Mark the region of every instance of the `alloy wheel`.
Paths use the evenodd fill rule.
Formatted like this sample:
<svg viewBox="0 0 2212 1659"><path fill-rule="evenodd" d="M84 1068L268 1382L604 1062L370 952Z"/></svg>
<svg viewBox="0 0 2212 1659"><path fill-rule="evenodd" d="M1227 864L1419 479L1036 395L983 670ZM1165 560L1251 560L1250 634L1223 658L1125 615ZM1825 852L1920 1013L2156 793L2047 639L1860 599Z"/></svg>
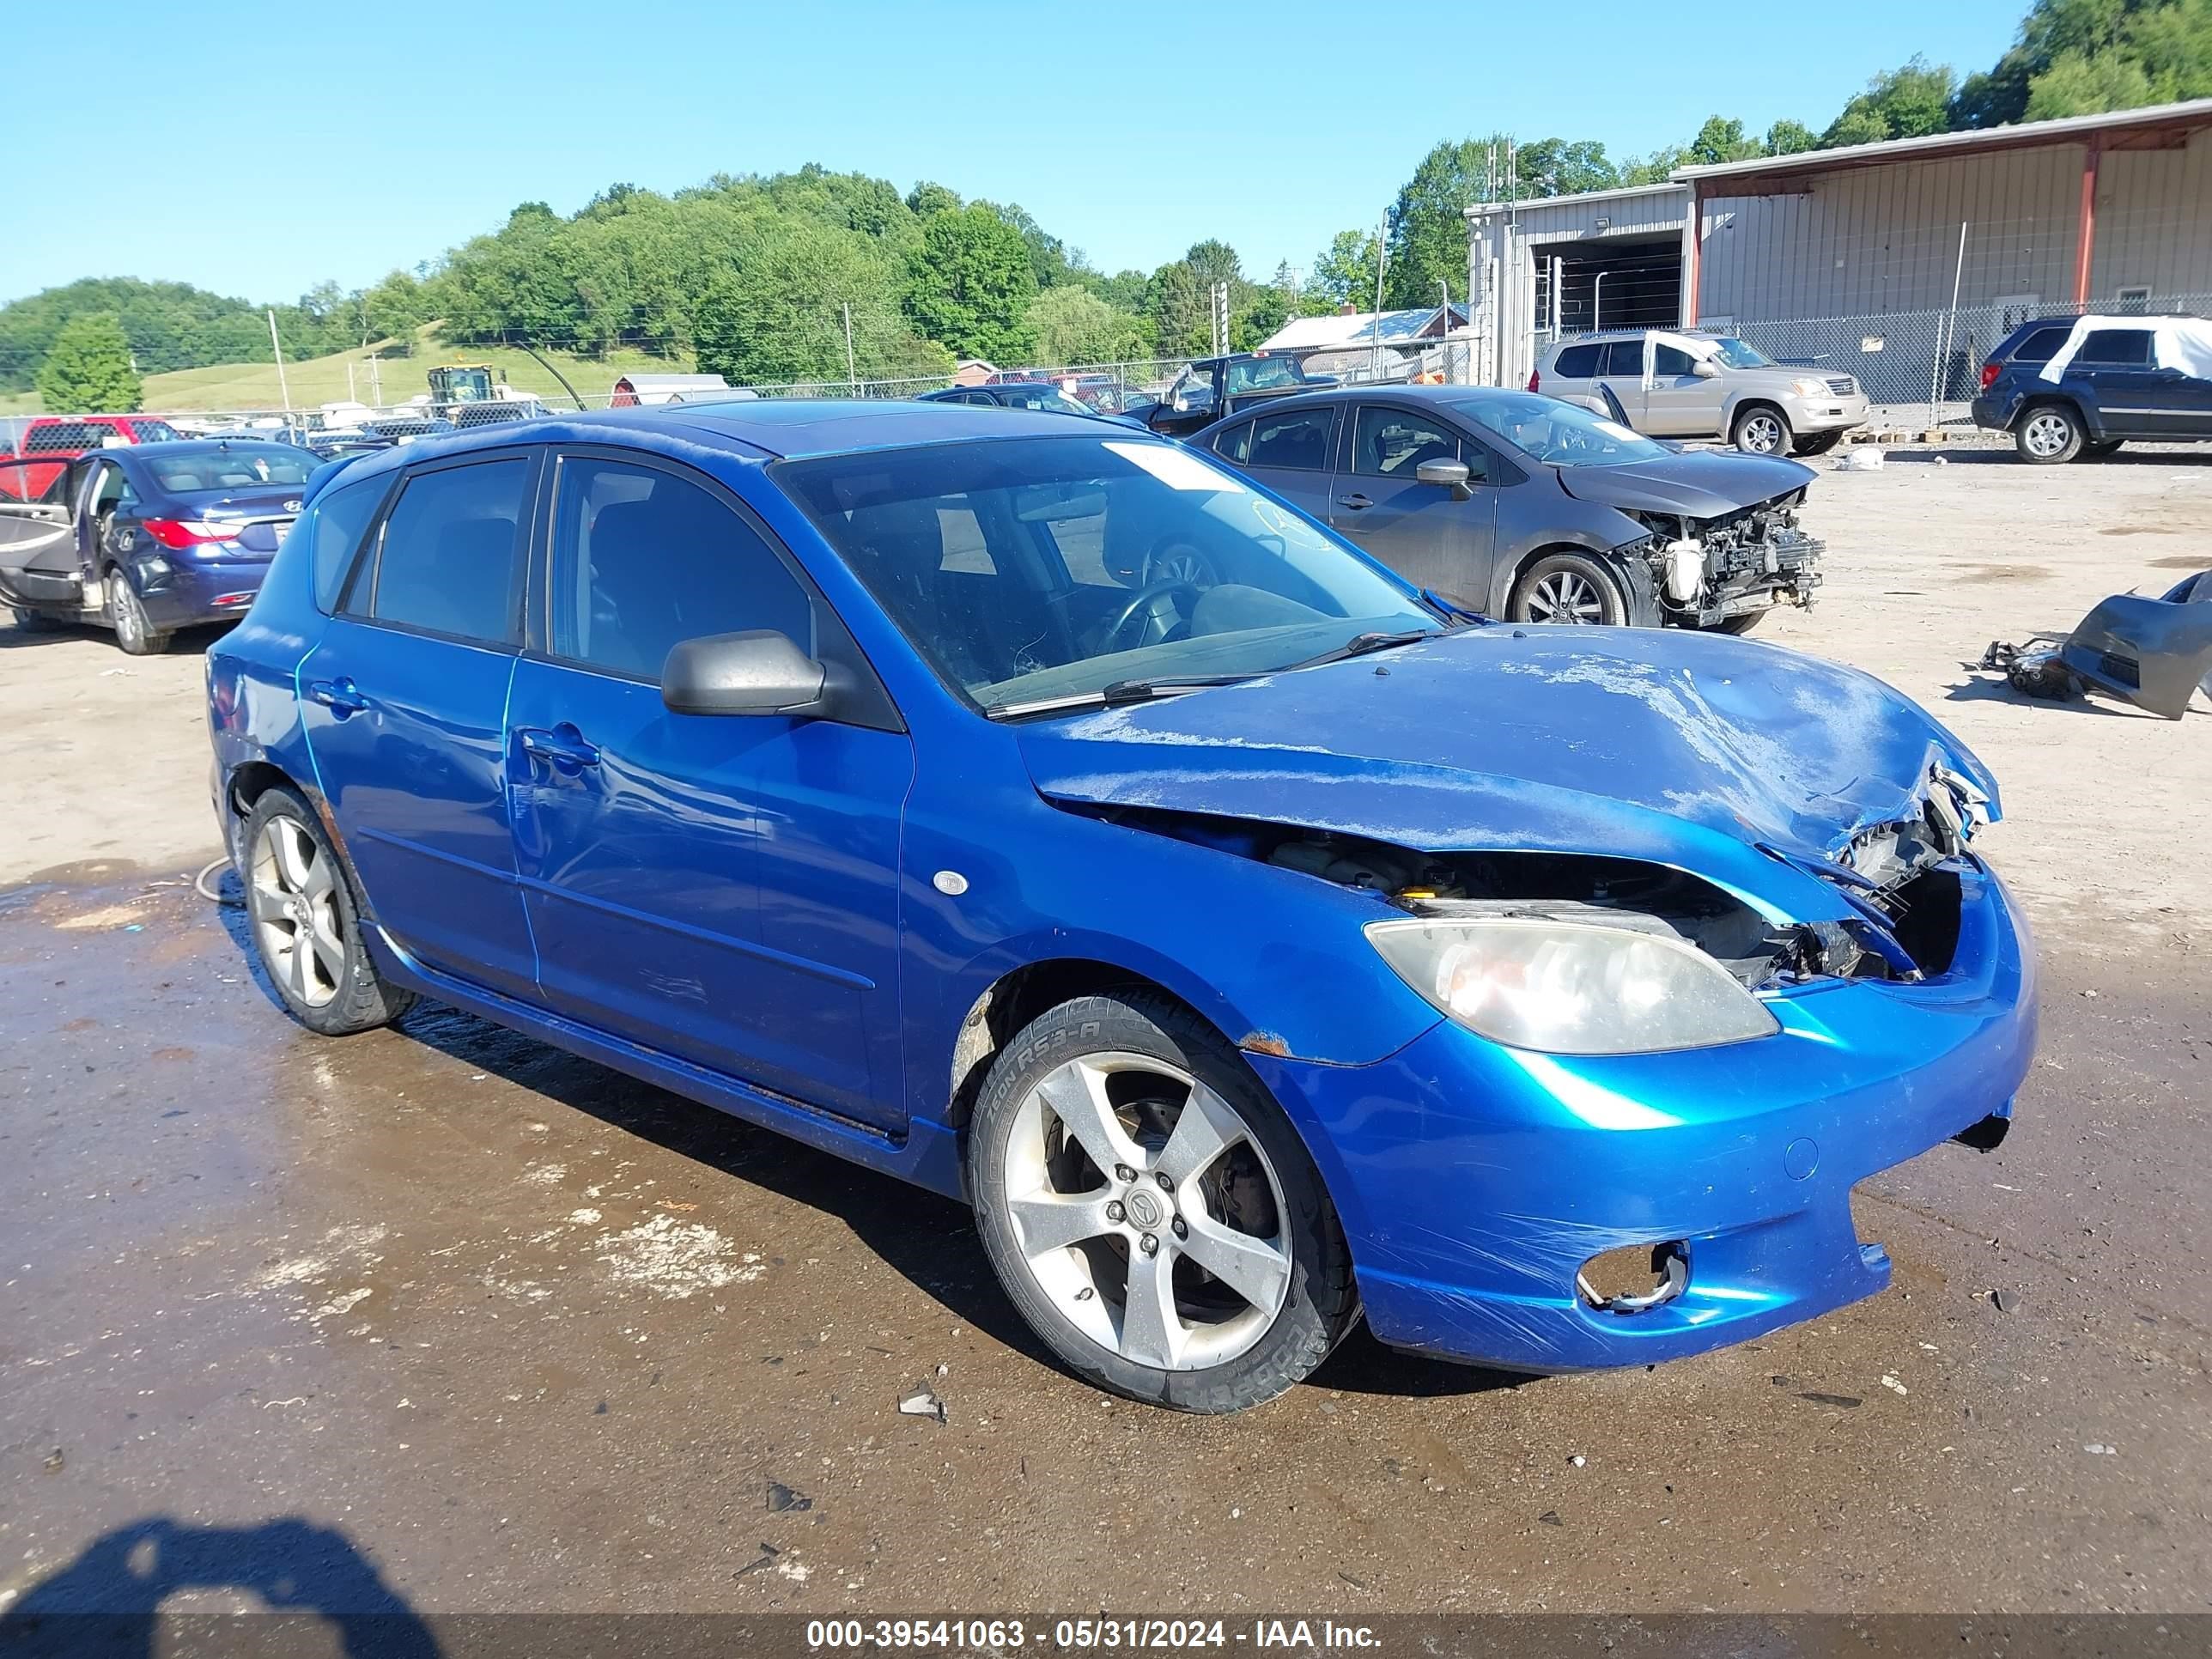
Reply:
<svg viewBox="0 0 2212 1659"><path fill-rule="evenodd" d="M269 969L304 1006L320 1008L336 997L344 980L347 954L342 934L332 862L300 821L280 814L269 819L257 839L246 884L248 906Z"/></svg>
<svg viewBox="0 0 2212 1659"><path fill-rule="evenodd" d="M1291 1289L1291 1261L1283 1188L1273 1164L1238 1111L1218 1092L1179 1068L1146 1054L1109 1051L1073 1059L1044 1076L1022 1102L1005 1146L1003 1172L1008 1211L1024 1267L1048 1298L1085 1336L1128 1361L1158 1370L1192 1371L1224 1364L1248 1352L1272 1327Z"/></svg>
<svg viewBox="0 0 2212 1659"><path fill-rule="evenodd" d="M1529 592L1528 604L1529 620L1535 623L1595 624L1603 620L1603 600L1590 580L1573 570L1556 570L1542 577Z"/></svg>
<svg viewBox="0 0 2212 1659"><path fill-rule="evenodd" d="M120 645L129 653L143 643L145 634L145 623L143 613L135 594L120 572L111 571L108 579L108 609L112 627Z"/></svg>
<svg viewBox="0 0 2212 1659"><path fill-rule="evenodd" d="M1784 442L1782 425L1775 416L1763 413L1755 413L1747 416L1739 428L1739 447L1750 453L1768 454L1777 452Z"/></svg>
<svg viewBox="0 0 2212 1659"><path fill-rule="evenodd" d="M2025 443L2031 453L2041 458L2055 457L2063 452L2072 435L2071 424L2063 416L2049 410L2031 416L2024 430Z"/></svg>

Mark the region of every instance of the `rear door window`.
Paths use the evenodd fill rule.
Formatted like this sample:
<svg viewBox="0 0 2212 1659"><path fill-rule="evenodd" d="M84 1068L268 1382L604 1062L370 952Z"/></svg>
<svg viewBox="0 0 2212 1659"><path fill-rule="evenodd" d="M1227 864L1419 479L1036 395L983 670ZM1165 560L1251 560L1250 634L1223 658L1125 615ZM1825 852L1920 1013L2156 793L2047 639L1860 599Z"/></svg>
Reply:
<svg viewBox="0 0 2212 1659"><path fill-rule="evenodd" d="M1594 379L1600 371L1598 365L1607 348L1601 343L1584 343L1565 348L1559 353L1552 372L1561 378L1577 379Z"/></svg>
<svg viewBox="0 0 2212 1659"><path fill-rule="evenodd" d="M1254 422L1248 463L1252 467L1326 472L1331 465L1335 415L1333 409L1322 408L1261 416Z"/></svg>
<svg viewBox="0 0 2212 1659"><path fill-rule="evenodd" d="M2075 361L2083 366L2147 366L2152 362L2152 336L2149 331L2142 329L2093 330L2087 335Z"/></svg>
<svg viewBox="0 0 2212 1659"><path fill-rule="evenodd" d="M1604 348L1605 357L1601 373L1606 376L1632 378L1640 381L1643 374L1644 341L1640 338L1607 343Z"/></svg>
<svg viewBox="0 0 2212 1659"><path fill-rule="evenodd" d="M530 457L513 455L414 474L407 480L385 524L368 614L380 621L482 643L512 644L518 635L521 539L534 462Z"/></svg>

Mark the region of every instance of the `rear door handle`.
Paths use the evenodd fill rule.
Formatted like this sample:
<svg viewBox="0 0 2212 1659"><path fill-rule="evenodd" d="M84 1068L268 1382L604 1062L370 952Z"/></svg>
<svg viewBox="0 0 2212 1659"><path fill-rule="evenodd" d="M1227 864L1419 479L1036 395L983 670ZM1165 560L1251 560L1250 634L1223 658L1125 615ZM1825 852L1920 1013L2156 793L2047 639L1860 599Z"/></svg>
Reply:
<svg viewBox="0 0 2212 1659"><path fill-rule="evenodd" d="M525 752L535 759L543 760L556 769L572 775L586 768L600 764L599 749L585 740L576 727L566 722L555 728L518 727L517 736Z"/></svg>
<svg viewBox="0 0 2212 1659"><path fill-rule="evenodd" d="M1337 505L1352 510L1363 510L1374 505L1372 500L1363 494L1356 493L1337 498Z"/></svg>
<svg viewBox="0 0 2212 1659"><path fill-rule="evenodd" d="M349 678L342 677L335 680L310 682L306 688L307 694L312 701L332 709L340 719L366 710L369 705L368 700Z"/></svg>

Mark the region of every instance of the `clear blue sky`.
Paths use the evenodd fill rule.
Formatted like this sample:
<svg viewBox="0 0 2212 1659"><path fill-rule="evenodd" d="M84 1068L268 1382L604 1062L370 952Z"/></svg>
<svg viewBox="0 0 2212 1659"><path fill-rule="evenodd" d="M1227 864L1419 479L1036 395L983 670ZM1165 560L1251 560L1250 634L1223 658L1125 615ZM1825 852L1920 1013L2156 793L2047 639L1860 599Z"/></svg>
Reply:
<svg viewBox="0 0 2212 1659"><path fill-rule="evenodd" d="M0 301L88 274L174 278L257 300L289 299L325 276L353 288L496 227L517 202L540 198L566 214L612 180L669 191L712 174L824 165L1019 204L1105 270L1152 267L1208 234L1231 240L1255 275L1286 258L1302 270L1336 229L1374 222L1431 143L1493 130L1602 140L1615 157L1687 141L1708 113L1738 115L1755 131L1787 115L1819 127L1873 74L1919 52L1965 71L1990 65L2010 41L2027 0L1865 0L1841 8L1778 3L1330 5L1200 0L735 3L392 0L368 6L231 0L191 7L125 0L94 9L21 5L4 25L11 206L0 211Z"/></svg>

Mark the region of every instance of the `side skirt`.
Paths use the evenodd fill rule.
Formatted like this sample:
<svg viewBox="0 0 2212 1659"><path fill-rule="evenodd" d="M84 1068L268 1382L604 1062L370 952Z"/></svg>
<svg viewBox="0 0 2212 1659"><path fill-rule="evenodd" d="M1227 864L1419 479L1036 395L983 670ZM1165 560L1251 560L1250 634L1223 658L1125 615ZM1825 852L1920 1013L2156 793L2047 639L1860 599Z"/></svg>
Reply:
<svg viewBox="0 0 2212 1659"><path fill-rule="evenodd" d="M733 1078L610 1036L567 1018L441 974L414 960L379 927L367 933L378 969L396 984L799 1141L809 1146L963 1202L969 1202L958 1133L943 1123L924 1119L911 1120L906 1135L896 1139Z"/></svg>

